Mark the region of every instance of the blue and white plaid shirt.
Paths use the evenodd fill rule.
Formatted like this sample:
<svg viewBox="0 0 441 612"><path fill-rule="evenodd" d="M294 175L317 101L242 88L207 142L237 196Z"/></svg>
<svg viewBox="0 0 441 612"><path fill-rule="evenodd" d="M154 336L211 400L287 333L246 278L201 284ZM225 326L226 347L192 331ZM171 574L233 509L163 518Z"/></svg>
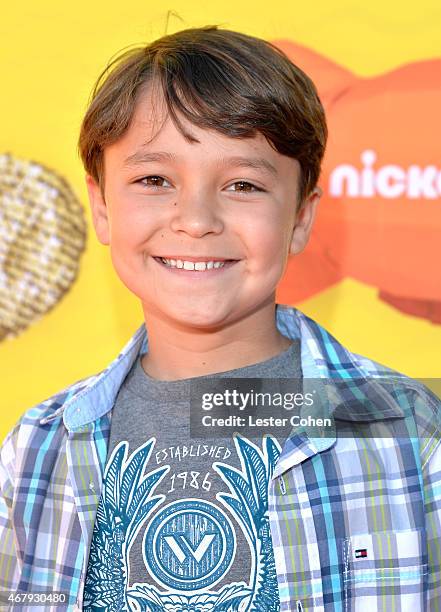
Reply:
<svg viewBox="0 0 441 612"><path fill-rule="evenodd" d="M302 371L305 382L322 379L327 390L322 406L334 425L330 434L309 436L306 428L293 431L285 443L269 485L268 509L280 595L280 611L358 611L441 611L441 401L424 385L366 358L348 351L327 331L296 308L276 304L276 324L281 333L291 339L300 338ZM119 388L138 355L147 351L148 339L144 322L119 354L103 372L76 383L25 412L2 444L0 455L0 594L5 599L9 593L66 592L68 603L45 603L50 610L81 610L89 551L107 455L112 409ZM4 604L2 609L39 610L33 602L15 607Z"/></svg>

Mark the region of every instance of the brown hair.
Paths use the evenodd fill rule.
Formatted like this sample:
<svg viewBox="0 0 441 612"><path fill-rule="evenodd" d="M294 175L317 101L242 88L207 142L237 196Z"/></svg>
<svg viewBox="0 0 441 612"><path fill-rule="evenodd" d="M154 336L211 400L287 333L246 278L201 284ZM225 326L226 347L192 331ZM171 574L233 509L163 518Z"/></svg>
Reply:
<svg viewBox="0 0 441 612"><path fill-rule="evenodd" d="M159 84L171 118L186 139L192 140L181 127L176 110L195 126L214 130L234 138L254 137L259 131L272 147L280 153L299 160L301 171L298 199L299 205L314 188L318 181L327 138L327 129L324 111L315 87L310 78L289 59L287 55L270 42L249 35L213 26L190 28L160 38L150 44L120 53L99 76L92 92L91 102L82 122L78 145L80 155L86 172L92 176L104 191L103 151L105 146L115 142L129 127L141 86Z"/></svg>

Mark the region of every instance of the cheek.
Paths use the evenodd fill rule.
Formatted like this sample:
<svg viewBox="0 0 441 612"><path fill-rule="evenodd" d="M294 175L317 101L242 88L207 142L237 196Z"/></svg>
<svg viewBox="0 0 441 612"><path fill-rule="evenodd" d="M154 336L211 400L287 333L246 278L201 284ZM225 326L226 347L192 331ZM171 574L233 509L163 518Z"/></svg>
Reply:
<svg viewBox="0 0 441 612"><path fill-rule="evenodd" d="M151 235L154 230L155 224L152 216L137 208L122 205L114 212L111 225L111 233L113 242L115 246L131 248L141 247Z"/></svg>
<svg viewBox="0 0 441 612"><path fill-rule="evenodd" d="M289 232L290 228L285 220L275 215L267 215L266 218L251 222L246 225L246 241L255 258L261 261L266 261L266 265L275 264L282 259L285 255L289 238Z"/></svg>

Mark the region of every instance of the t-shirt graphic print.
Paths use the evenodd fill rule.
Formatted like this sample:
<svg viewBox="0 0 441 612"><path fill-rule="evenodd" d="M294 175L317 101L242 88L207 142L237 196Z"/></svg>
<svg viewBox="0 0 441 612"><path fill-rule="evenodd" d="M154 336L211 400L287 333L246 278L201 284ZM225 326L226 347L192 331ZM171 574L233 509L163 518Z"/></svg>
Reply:
<svg viewBox="0 0 441 612"><path fill-rule="evenodd" d="M268 515L268 485L283 442L270 434L251 440L242 435L196 441L190 438L188 426L188 379L176 381L158 381L145 374L139 357L122 386L113 410L109 446L110 452L106 465L89 555L84 595L84 610L120 611L125 610L156 612L162 611L233 612L257 611L276 612L280 610L276 571ZM285 377L298 375L298 345L294 342L286 351L266 361L217 375L232 377ZM146 418L146 411L155 406L153 418Z"/></svg>

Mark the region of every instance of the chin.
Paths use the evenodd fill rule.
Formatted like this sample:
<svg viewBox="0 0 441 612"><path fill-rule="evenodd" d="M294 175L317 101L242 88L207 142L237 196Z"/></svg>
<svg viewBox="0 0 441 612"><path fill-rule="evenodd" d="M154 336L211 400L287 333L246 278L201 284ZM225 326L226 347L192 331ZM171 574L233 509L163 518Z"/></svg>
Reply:
<svg viewBox="0 0 441 612"><path fill-rule="evenodd" d="M184 313L182 311L178 313L169 313L169 317L173 319L177 325L203 330L210 330L214 331L225 324L227 317L226 315L218 313L217 316L208 305L205 310L198 309L197 311Z"/></svg>

